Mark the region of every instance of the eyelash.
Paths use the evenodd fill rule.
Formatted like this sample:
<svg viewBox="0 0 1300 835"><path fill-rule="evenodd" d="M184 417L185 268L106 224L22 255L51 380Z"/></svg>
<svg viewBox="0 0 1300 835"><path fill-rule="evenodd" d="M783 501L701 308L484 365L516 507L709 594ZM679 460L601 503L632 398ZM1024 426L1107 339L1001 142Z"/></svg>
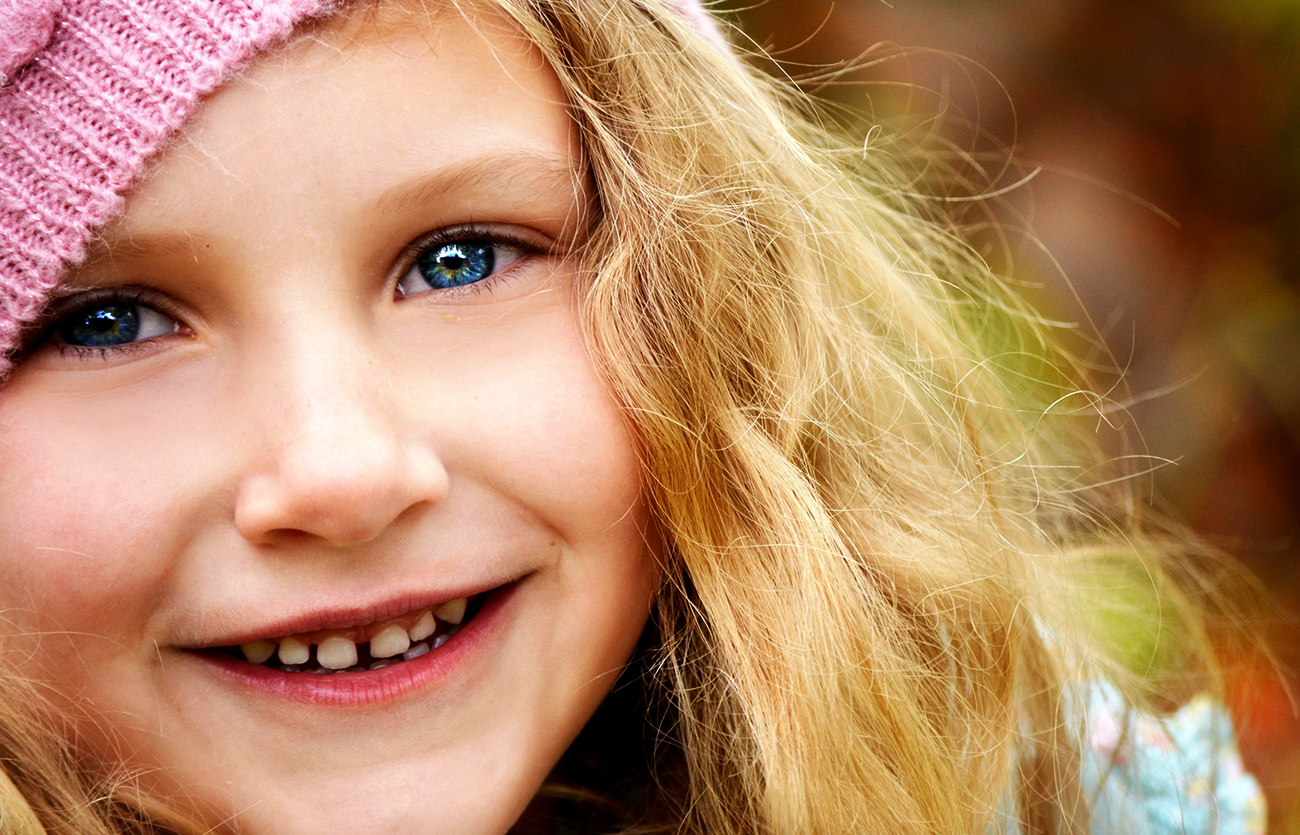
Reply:
<svg viewBox="0 0 1300 835"><path fill-rule="evenodd" d="M400 259L394 283L394 295L399 300L410 299L435 293L440 299L454 299L468 294L490 293L504 283L517 262L539 254L546 254L547 248L524 236L505 232L500 229L471 224L437 230L421 237L409 245ZM515 251L516 257L507 264L494 270L489 276L478 281L456 287L442 288L431 288L416 294L402 295L396 286L416 267L421 256L448 244L471 241L488 243L494 247Z"/></svg>
<svg viewBox="0 0 1300 835"><path fill-rule="evenodd" d="M503 282L516 262L547 251L534 241L496 229L472 225L434 231L418 239L408 246L399 259L394 282L394 297L403 300L434 294L443 299L452 299L470 294L490 293ZM61 356L80 361L104 361L127 357L150 350L156 342L166 337L160 335L118 345L100 346L78 345L56 340L59 327L72 315L116 304L127 304L150 309L175 321L177 325L175 335L188 330L178 306L160 292L144 287L124 286L91 290L70 295L54 302L47 314L32 326L17 355L20 360L46 345L56 349ZM404 296L397 287L416 267L421 256L447 244L470 241L487 243L494 247L513 251L516 257L483 279L455 287L427 289Z"/></svg>
<svg viewBox="0 0 1300 835"><path fill-rule="evenodd" d="M151 310L172 320L176 325L171 336L189 332L178 307L162 293L149 288L133 286L123 286L90 290L73 294L56 300L48 311L30 330L31 336L23 341L18 355L20 359L46 346L56 349L62 357L70 357L78 361L98 360L103 361L126 357L149 350L163 335L155 336L119 345L101 346L78 345L56 340L59 327L71 316L115 304L127 304Z"/></svg>

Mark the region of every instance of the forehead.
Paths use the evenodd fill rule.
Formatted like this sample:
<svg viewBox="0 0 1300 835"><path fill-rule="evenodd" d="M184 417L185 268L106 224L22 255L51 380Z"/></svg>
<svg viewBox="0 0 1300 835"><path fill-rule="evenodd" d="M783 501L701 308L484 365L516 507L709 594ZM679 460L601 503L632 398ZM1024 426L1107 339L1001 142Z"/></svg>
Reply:
<svg viewBox="0 0 1300 835"><path fill-rule="evenodd" d="M277 51L263 56L209 99L176 142L158 158L129 198L125 213L104 232L104 243L180 227L196 234L217 223L257 230L269 240L286 213L313 204L318 212L330 205L351 210L379 199L403 199L423 179L544 177L547 169L572 170L578 158L577 137L560 84L540 53L511 20L496 12L441 4L383 3L320 24ZM446 183L429 185L425 197L451 197L459 191Z"/></svg>

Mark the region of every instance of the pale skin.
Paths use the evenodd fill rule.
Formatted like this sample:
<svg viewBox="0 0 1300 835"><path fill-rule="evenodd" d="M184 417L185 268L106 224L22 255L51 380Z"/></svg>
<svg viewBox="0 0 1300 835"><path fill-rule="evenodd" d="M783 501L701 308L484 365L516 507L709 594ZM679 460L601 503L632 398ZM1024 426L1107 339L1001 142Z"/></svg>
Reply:
<svg viewBox="0 0 1300 835"><path fill-rule="evenodd" d="M8 644L75 720L80 744L104 761L146 770L145 784L218 830L246 833L505 833L611 686L645 626L658 568L635 455L623 418L596 376L578 329L574 259L593 202L562 91L543 59L504 21L445 12L432 19L396 8L373 23L334 24L259 62L215 96L151 171L61 290L58 309L82 316L86 292L123 287L141 326L128 342L101 348L69 345L56 324L0 392L0 602L16 635ZM482 592L489 601L418 682L330 689L322 699L290 698L229 671L250 661L214 652L261 637L343 635L360 642L379 615L408 627L421 607ZM449 230L493 251L494 271L461 287L432 288L417 261Z"/></svg>

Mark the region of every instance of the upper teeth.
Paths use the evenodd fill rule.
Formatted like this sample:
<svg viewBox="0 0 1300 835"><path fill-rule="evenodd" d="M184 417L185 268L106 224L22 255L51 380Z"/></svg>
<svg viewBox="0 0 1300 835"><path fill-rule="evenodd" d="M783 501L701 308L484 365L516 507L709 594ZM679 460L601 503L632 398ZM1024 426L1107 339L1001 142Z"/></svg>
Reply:
<svg viewBox="0 0 1300 835"><path fill-rule="evenodd" d="M409 659L428 651L428 644L420 644L436 633L439 620L453 626L460 624L464 619L468 602L468 598L460 598L440 604L432 609L422 611L413 625L407 628L396 622L377 623L369 638L369 654L376 659L393 659L385 664L397 661L396 655ZM240 645L247 661L258 664L266 662L275 654L281 665L292 666L307 664L311 655L311 643L316 644L316 659L320 666L329 670L342 670L357 664L359 656L356 642L342 635L326 635L313 642L304 637L287 636L279 639L257 640Z"/></svg>
<svg viewBox="0 0 1300 835"><path fill-rule="evenodd" d="M411 645L411 635L399 625L391 624L382 630L370 640L370 651L372 656L376 658L388 658L406 651Z"/></svg>
<svg viewBox="0 0 1300 835"><path fill-rule="evenodd" d="M317 660L320 665L328 669L344 669L357 663L358 657L356 644L348 639L336 636L326 637L317 647Z"/></svg>
<svg viewBox="0 0 1300 835"><path fill-rule="evenodd" d="M294 665L305 664L309 660L310 648L308 644L293 637L286 637L280 641L278 656L281 663L288 665Z"/></svg>
<svg viewBox="0 0 1300 835"><path fill-rule="evenodd" d="M408 633L410 642L416 642L424 640L436 631L436 620L433 611L425 611L421 616L414 626L411 627Z"/></svg>
<svg viewBox="0 0 1300 835"><path fill-rule="evenodd" d="M454 600L448 601L434 608L433 613L436 618L451 624L459 624L462 620L466 611L467 603L467 598L460 598Z"/></svg>
<svg viewBox="0 0 1300 835"><path fill-rule="evenodd" d="M262 663L269 659L276 652L277 648L276 644L269 641L259 640L242 645L242 649L246 658L253 663Z"/></svg>

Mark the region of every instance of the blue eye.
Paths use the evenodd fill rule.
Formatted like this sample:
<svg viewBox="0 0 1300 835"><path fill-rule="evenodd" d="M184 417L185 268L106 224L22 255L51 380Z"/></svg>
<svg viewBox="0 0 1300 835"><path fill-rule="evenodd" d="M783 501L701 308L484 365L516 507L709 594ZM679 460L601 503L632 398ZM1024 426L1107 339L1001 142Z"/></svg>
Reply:
<svg viewBox="0 0 1300 835"><path fill-rule="evenodd" d="M127 299L118 299L99 303L92 303L60 318L54 326L53 334L57 342L70 346L93 348L114 348L176 332L176 321L158 311Z"/></svg>
<svg viewBox="0 0 1300 835"><path fill-rule="evenodd" d="M463 287L481 282L508 266L521 256L520 248L499 243L487 238L467 238L431 244L420 253L411 269L398 281L397 289L400 296L405 297L432 290L445 290Z"/></svg>
<svg viewBox="0 0 1300 835"><path fill-rule="evenodd" d="M417 262L417 267L424 279L435 289L463 286L482 280L494 272L496 259L493 245L484 242L466 241L447 243L421 255Z"/></svg>
<svg viewBox="0 0 1300 835"><path fill-rule="evenodd" d="M104 347L125 344L135 341L139 332L139 317L134 305L125 303L113 303L75 313L59 322L58 333L61 340L70 345L90 347Z"/></svg>

